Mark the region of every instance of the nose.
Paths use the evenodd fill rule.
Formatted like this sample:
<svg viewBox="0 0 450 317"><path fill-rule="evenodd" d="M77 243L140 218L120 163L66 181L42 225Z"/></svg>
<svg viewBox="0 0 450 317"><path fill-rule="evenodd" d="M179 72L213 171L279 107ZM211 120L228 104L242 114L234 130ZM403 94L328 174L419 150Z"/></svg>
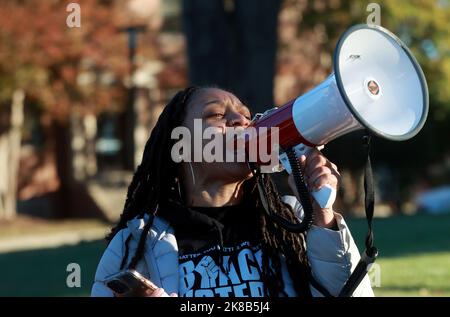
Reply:
<svg viewBox="0 0 450 317"><path fill-rule="evenodd" d="M250 120L240 113L236 112L233 112L230 116L229 120L227 121L227 125L233 127L243 127L245 128L249 126L250 122Z"/></svg>

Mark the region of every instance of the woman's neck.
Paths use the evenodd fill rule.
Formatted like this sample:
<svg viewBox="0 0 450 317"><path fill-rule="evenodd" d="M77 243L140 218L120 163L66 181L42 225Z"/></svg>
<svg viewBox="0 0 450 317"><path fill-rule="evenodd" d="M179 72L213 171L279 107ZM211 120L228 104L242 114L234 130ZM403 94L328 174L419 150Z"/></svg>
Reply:
<svg viewBox="0 0 450 317"><path fill-rule="evenodd" d="M187 184L184 186L186 195L186 202L188 206L205 207L219 207L240 204L243 199L243 185L244 181L233 183L225 183L219 180L215 181L211 181L206 182L196 183L194 187L193 184Z"/></svg>

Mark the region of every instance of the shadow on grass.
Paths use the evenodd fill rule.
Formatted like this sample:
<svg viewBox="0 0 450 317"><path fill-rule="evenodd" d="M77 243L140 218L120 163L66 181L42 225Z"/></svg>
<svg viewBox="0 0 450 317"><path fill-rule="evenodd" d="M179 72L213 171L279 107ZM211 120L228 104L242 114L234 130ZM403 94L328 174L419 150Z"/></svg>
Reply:
<svg viewBox="0 0 450 317"><path fill-rule="evenodd" d="M1 269L0 278L0 296L89 296L97 265L106 246L105 242L101 241L84 242L74 246L64 246L56 248L16 252L0 254L0 265ZM67 287L66 282L67 276L71 273L66 271L68 263L76 263L80 265L81 269L81 288L71 288Z"/></svg>
<svg viewBox="0 0 450 317"><path fill-rule="evenodd" d="M378 218L374 219L374 226L375 244L378 248L380 252L380 257L394 257L429 252L450 251L450 214L432 215L422 214L411 216L398 216L387 218ZM367 230L367 223L365 219L352 219L348 218L347 222L360 251L363 253L365 237Z"/></svg>

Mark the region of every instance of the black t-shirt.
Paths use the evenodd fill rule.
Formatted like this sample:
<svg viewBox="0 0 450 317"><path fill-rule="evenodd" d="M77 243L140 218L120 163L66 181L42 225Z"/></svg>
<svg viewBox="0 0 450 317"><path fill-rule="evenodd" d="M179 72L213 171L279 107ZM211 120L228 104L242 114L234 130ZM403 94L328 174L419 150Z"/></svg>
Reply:
<svg viewBox="0 0 450 317"><path fill-rule="evenodd" d="M260 297L264 296L263 285L261 278L261 254L260 235L258 229L261 225L259 211L247 201L239 205L220 207L195 207L187 208L179 206L171 209L176 211L172 213L170 221L174 228L179 250L179 269L180 277L179 296L196 297Z"/></svg>

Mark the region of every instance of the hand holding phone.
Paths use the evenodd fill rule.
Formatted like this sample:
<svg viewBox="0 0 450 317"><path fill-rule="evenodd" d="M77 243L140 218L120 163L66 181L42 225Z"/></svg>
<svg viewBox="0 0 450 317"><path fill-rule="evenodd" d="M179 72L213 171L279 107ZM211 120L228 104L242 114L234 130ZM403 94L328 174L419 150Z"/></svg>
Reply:
<svg viewBox="0 0 450 317"><path fill-rule="evenodd" d="M138 272L134 270L126 270L114 274L107 277L104 281L105 285L111 289L116 296L123 297L155 297L152 295L160 295L157 297L169 297L164 291L163 294L159 294L161 289L152 282L144 277Z"/></svg>

